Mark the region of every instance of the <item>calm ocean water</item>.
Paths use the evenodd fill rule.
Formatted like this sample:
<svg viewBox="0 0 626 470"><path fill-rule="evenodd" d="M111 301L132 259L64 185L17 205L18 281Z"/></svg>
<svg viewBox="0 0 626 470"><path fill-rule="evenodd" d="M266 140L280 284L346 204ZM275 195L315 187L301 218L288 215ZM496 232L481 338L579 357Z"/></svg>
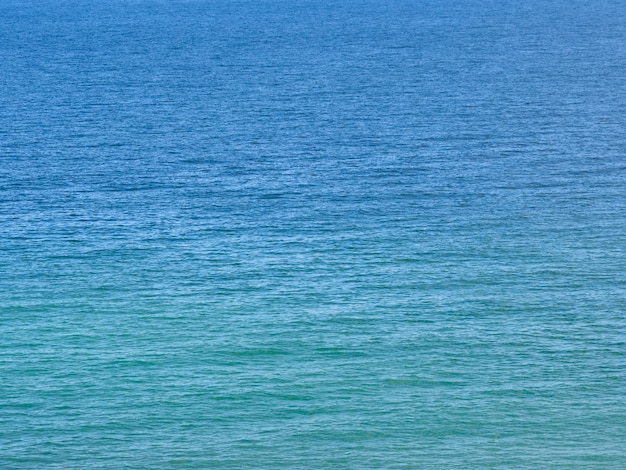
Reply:
<svg viewBox="0 0 626 470"><path fill-rule="evenodd" d="M0 469L219 469L626 468L626 1L279 0L50 0L0 0Z"/></svg>

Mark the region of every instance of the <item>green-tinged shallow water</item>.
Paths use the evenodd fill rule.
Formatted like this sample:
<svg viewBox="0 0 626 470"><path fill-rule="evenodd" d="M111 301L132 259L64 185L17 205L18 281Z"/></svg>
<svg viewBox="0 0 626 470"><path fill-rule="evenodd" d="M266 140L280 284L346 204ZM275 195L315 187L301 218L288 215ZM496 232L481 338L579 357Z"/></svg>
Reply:
<svg viewBox="0 0 626 470"><path fill-rule="evenodd" d="M4 469L625 469L626 457L626 4L622 1L411 1L199 0L31 1L0 0L0 467Z"/></svg>

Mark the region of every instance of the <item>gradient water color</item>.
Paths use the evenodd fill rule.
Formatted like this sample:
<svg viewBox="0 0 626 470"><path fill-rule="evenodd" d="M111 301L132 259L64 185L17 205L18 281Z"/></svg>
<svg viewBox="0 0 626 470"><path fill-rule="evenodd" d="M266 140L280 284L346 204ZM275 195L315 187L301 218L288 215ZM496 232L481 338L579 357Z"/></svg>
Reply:
<svg viewBox="0 0 626 470"><path fill-rule="evenodd" d="M0 0L0 469L538 469L626 469L626 5L625 1L279 0Z"/></svg>

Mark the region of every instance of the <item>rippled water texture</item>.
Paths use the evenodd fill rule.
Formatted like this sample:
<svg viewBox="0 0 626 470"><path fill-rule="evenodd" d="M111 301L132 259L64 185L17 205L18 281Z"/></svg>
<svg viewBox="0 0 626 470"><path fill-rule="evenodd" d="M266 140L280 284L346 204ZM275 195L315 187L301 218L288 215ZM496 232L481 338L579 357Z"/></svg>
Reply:
<svg viewBox="0 0 626 470"><path fill-rule="evenodd" d="M219 469L626 468L626 3L622 1L513 1L131 0L0 0L0 467L8 469Z"/></svg>

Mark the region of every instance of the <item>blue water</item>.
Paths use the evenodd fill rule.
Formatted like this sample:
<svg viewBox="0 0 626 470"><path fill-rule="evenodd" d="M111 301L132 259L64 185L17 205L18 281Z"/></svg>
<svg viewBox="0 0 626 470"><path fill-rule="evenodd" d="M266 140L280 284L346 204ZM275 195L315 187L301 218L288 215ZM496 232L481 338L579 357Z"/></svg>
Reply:
<svg viewBox="0 0 626 470"><path fill-rule="evenodd" d="M5 469L446 469L626 468L626 1L330 0L0 0L0 468Z"/></svg>

